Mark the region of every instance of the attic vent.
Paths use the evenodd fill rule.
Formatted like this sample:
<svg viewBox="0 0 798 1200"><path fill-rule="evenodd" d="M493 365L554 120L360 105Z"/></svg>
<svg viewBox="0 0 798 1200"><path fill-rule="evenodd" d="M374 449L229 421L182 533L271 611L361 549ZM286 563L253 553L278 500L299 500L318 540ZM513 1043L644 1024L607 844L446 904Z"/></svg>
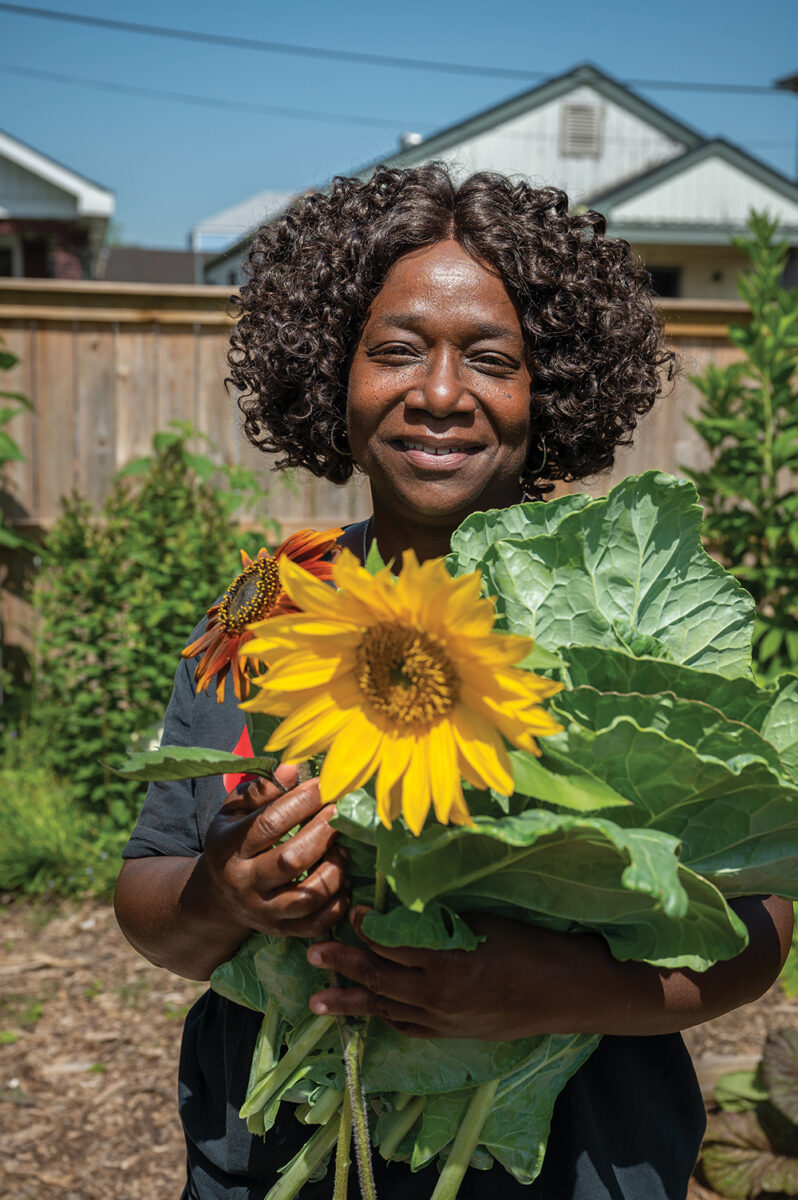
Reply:
<svg viewBox="0 0 798 1200"><path fill-rule="evenodd" d="M602 142L603 109L598 106L583 104L564 104L561 111L561 154L567 157L597 157L601 154Z"/></svg>

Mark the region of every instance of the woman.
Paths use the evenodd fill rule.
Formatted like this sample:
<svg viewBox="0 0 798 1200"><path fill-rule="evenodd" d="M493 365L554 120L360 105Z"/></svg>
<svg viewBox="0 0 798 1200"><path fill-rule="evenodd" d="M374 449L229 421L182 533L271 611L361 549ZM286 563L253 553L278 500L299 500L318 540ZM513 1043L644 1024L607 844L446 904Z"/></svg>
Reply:
<svg viewBox="0 0 798 1200"><path fill-rule="evenodd" d="M668 362L644 272L625 243L604 239L604 220L596 214L569 215L564 194L482 174L456 187L442 166L398 172L380 168L369 182L337 179L329 193L304 197L255 237L229 361L252 442L339 483L358 468L371 480L373 518L344 532L341 543L363 558L373 537L386 561L413 547L421 559L447 552L451 533L470 512L542 495L545 480L582 478L606 466L659 392L659 368ZM346 865L314 782L298 785L294 768L278 769L281 788L260 781L226 794L217 781L151 787L116 891L119 921L133 945L153 961L192 978L206 979L253 931L315 939L308 959L342 973L354 986L325 990L310 1001L314 1012L377 1014L407 1034L505 1040L539 1033L588 1032L608 1035L558 1099L543 1173L533 1186L523 1189L501 1170L467 1175L460 1195L581 1200L673 1200L684 1195L703 1129L703 1109L692 1069L677 1031L756 998L776 978L789 942L792 906L774 898L749 898L734 904L752 934L747 951L701 975L614 961L599 937L565 935L493 918L474 921L486 939L470 954L349 946L325 938L347 911ZM185 1197L261 1198L306 1133L289 1115L262 1141L250 1138L238 1115L260 1017L208 993L187 1019L180 1070L181 1111L187 1135L189 1176ZM181 665L167 719L166 741L234 747L244 725L229 688L224 705L192 687L190 669ZM430 1194L436 1175L395 1164L379 1170L378 1187L387 1200ZM306 1187L302 1196L330 1196L330 1179ZM299 824L288 848L276 842Z"/></svg>

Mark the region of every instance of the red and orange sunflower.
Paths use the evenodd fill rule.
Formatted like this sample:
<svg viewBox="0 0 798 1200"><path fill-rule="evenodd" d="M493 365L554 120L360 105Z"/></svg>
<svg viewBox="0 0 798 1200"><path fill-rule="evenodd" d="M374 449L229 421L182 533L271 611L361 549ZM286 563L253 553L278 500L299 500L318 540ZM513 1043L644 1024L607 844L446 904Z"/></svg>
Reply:
<svg viewBox="0 0 798 1200"><path fill-rule="evenodd" d="M241 556L244 569L233 581L219 602L207 610L208 623L204 632L181 652L184 659L202 655L193 675L199 691L206 690L215 675L217 701L221 703L224 697L225 679L231 668L235 693L239 700L247 699L250 689L250 680L239 654L240 647L253 636L247 628L251 623L298 611L281 586L278 563L281 558L288 558L321 581L332 580L332 563L328 558L342 532L340 528L318 532L308 529L300 530L284 540L272 556L266 548L261 548L254 560L242 549Z"/></svg>

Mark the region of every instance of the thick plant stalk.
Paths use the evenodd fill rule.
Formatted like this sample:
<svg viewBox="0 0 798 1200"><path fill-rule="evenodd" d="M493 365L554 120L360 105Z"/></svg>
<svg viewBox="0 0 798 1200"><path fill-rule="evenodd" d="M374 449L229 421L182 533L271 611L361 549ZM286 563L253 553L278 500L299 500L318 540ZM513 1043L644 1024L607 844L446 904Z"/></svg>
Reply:
<svg viewBox="0 0 798 1200"><path fill-rule="evenodd" d="M486 1118L493 1102L500 1080L496 1079L482 1084L476 1088L453 1144L451 1152L444 1166L435 1189L430 1200L454 1200L478 1142Z"/></svg>
<svg viewBox="0 0 798 1200"><path fill-rule="evenodd" d="M386 1161L390 1161L407 1134L411 1129L422 1112L426 1102L427 1096L416 1096L401 1110L395 1114L392 1124L383 1138L379 1147L380 1154Z"/></svg>
<svg viewBox="0 0 798 1200"><path fill-rule="evenodd" d="M338 1135L340 1119L337 1115L325 1125L321 1126L305 1145L282 1177L269 1191L264 1200L293 1200L335 1143Z"/></svg>
<svg viewBox="0 0 798 1200"><path fill-rule="evenodd" d="M306 1057L326 1033L335 1020L333 1016L316 1016L308 1025L278 1063L249 1097L240 1111L240 1116L244 1119L263 1108L276 1091L280 1088L301 1065Z"/></svg>
<svg viewBox="0 0 798 1200"><path fill-rule="evenodd" d="M350 1097L347 1091L344 1096L336 1148L334 1188L333 1200L347 1200L350 1165L350 1154L352 1135L352 1110Z"/></svg>

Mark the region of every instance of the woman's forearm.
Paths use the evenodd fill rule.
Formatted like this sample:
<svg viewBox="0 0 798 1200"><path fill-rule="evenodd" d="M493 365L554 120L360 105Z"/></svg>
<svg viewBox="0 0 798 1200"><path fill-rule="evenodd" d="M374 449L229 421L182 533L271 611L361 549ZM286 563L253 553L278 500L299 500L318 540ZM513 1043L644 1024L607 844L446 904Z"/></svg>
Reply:
<svg viewBox="0 0 798 1200"><path fill-rule="evenodd" d="M584 965L595 963L595 980L604 976L604 1012L593 1021L586 1010L579 1031L634 1035L657 1034L682 1030L711 1019L756 999L765 992L778 975L788 952L792 930L792 903L772 896L743 898L730 903L749 929L749 946L732 960L720 962L705 972L659 969L643 963L616 963L601 939L591 939L592 945L583 947Z"/></svg>
<svg viewBox="0 0 798 1200"><path fill-rule="evenodd" d="M130 943L148 960L186 978L206 981L217 966L231 957L250 931L214 903L214 895L202 855L193 858L155 857L126 860L120 875L115 892L115 910L120 927Z"/></svg>

